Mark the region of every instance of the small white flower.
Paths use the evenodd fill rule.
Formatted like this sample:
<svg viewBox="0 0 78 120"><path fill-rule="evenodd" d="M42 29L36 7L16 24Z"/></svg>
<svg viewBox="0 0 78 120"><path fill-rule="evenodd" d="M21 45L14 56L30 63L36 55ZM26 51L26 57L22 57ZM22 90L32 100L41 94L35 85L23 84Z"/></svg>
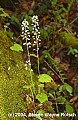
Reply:
<svg viewBox="0 0 78 120"><path fill-rule="evenodd" d="M8 67L8 70L10 70L10 67Z"/></svg>
<svg viewBox="0 0 78 120"><path fill-rule="evenodd" d="M32 36L32 38L35 38L35 36Z"/></svg>
<svg viewBox="0 0 78 120"><path fill-rule="evenodd" d="M35 44L32 45L35 46Z"/></svg>
<svg viewBox="0 0 78 120"><path fill-rule="evenodd" d="M36 25L32 26L35 28L36 28Z"/></svg>
<svg viewBox="0 0 78 120"><path fill-rule="evenodd" d="M39 40L38 36L37 39L36 37L37 41Z"/></svg>
<svg viewBox="0 0 78 120"><path fill-rule="evenodd" d="M38 32L38 29L35 29L36 32Z"/></svg>
<svg viewBox="0 0 78 120"><path fill-rule="evenodd" d="M39 27L36 28L41 29Z"/></svg>
<svg viewBox="0 0 78 120"><path fill-rule="evenodd" d="M41 42L41 39L38 40Z"/></svg>
<svg viewBox="0 0 78 120"><path fill-rule="evenodd" d="M22 34L24 34L24 31L22 31Z"/></svg>
<svg viewBox="0 0 78 120"><path fill-rule="evenodd" d="M27 45L31 45L30 41L29 43L28 41Z"/></svg>
<svg viewBox="0 0 78 120"><path fill-rule="evenodd" d="M34 45L35 44L38 42L34 41Z"/></svg>
<svg viewBox="0 0 78 120"><path fill-rule="evenodd" d="M31 46L28 47L31 48Z"/></svg>
<svg viewBox="0 0 78 120"><path fill-rule="evenodd" d="M31 63L29 63L29 66L31 66Z"/></svg>
<svg viewBox="0 0 78 120"><path fill-rule="evenodd" d="M22 27L22 32L24 29L24 27Z"/></svg>
<svg viewBox="0 0 78 120"><path fill-rule="evenodd" d="M36 49L33 49L34 52Z"/></svg>
<svg viewBox="0 0 78 120"><path fill-rule="evenodd" d="M33 72L33 69L30 70Z"/></svg>
<svg viewBox="0 0 78 120"><path fill-rule="evenodd" d="M30 38L28 36L27 39L28 40L30 41Z"/></svg>
<svg viewBox="0 0 78 120"><path fill-rule="evenodd" d="M25 62L27 63L26 65L27 67L28 61Z"/></svg>
<svg viewBox="0 0 78 120"><path fill-rule="evenodd" d="M38 44L41 45L41 43Z"/></svg>
<svg viewBox="0 0 78 120"><path fill-rule="evenodd" d="M24 36L26 36L27 35L25 31Z"/></svg>
<svg viewBox="0 0 78 120"><path fill-rule="evenodd" d="M23 45L26 45L26 43L23 43Z"/></svg>
<svg viewBox="0 0 78 120"><path fill-rule="evenodd" d="M40 32L37 33L40 34Z"/></svg>
<svg viewBox="0 0 78 120"><path fill-rule="evenodd" d="M36 32L34 32L34 35L36 35Z"/></svg>
<svg viewBox="0 0 78 120"><path fill-rule="evenodd" d="M30 63L30 60L28 60L28 63Z"/></svg>
<svg viewBox="0 0 78 120"><path fill-rule="evenodd" d="M30 37L30 35L27 36Z"/></svg>
<svg viewBox="0 0 78 120"><path fill-rule="evenodd" d="M26 33L30 30L25 29L25 33Z"/></svg>

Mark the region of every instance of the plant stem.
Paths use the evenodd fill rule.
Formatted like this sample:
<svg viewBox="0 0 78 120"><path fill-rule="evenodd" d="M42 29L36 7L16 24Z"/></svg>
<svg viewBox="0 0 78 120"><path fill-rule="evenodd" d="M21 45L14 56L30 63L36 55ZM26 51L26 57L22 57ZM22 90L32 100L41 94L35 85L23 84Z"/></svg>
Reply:
<svg viewBox="0 0 78 120"><path fill-rule="evenodd" d="M36 33L36 37L37 47L37 56L38 68L38 74L40 74L39 65L39 55L38 48L39 50L38 42L37 38L38 38Z"/></svg>
<svg viewBox="0 0 78 120"><path fill-rule="evenodd" d="M32 72L30 68L30 71L31 81L33 89L33 91L31 88L31 92L33 97L33 101L34 101L35 89L32 76Z"/></svg>
<svg viewBox="0 0 78 120"><path fill-rule="evenodd" d="M32 71L31 67L31 63L29 63L29 66L28 67L30 71L31 82L33 87L33 91L31 88L31 92L33 97L33 102L34 100L35 89L32 76L32 72L31 69ZM28 60L30 61L30 54L27 42L27 37L26 40L27 50Z"/></svg>
<svg viewBox="0 0 78 120"><path fill-rule="evenodd" d="M77 16L73 21L70 22L70 25L74 23L78 18Z"/></svg>

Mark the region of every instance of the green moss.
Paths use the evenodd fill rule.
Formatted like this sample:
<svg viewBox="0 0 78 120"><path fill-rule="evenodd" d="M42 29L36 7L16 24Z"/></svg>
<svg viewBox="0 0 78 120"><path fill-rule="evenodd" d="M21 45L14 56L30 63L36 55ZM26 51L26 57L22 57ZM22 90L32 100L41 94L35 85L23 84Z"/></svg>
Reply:
<svg viewBox="0 0 78 120"><path fill-rule="evenodd" d="M59 39L61 43L67 46L76 47L78 47L78 40L74 37L75 36L70 33L65 32L61 32L60 34L59 32Z"/></svg>
<svg viewBox="0 0 78 120"><path fill-rule="evenodd" d="M9 112L10 113L14 114L12 113L23 113L26 108L26 101L25 103L20 95L26 91L23 90L23 86L25 83L24 84L25 80L28 84L28 80L30 83L30 76L29 72L25 70L24 64L21 55L22 57L21 53L13 51L10 50L10 46L14 45L13 44L12 42L6 35L3 31L0 31L0 93L1 91L0 98L0 119L3 120L13 120L15 119L11 117L10 119L8 116ZM21 118L17 117L16 118L15 120L23 120L22 116Z"/></svg>

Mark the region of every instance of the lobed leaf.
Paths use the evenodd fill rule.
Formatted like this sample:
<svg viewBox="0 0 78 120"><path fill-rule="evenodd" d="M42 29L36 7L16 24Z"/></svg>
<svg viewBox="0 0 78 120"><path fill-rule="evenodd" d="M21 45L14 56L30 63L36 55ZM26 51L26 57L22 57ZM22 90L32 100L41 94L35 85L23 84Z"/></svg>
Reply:
<svg viewBox="0 0 78 120"><path fill-rule="evenodd" d="M36 95L36 100L37 98L40 103L45 103L43 102L48 101L48 98L46 94L44 93L40 93Z"/></svg>
<svg viewBox="0 0 78 120"><path fill-rule="evenodd" d="M21 51L23 51L22 46L18 44L14 44L14 45L10 47L10 49L18 52Z"/></svg>
<svg viewBox="0 0 78 120"><path fill-rule="evenodd" d="M40 74L38 77L39 82L44 82L42 83L47 82L51 82L51 80L53 80L49 75L45 74Z"/></svg>

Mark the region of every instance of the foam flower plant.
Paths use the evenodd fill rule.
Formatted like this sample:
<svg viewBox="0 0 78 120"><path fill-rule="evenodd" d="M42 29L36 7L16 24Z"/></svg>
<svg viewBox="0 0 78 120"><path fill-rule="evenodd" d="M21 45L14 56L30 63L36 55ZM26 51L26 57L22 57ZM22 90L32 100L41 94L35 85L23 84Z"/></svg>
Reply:
<svg viewBox="0 0 78 120"><path fill-rule="evenodd" d="M27 20L25 18L23 21L21 27L22 25L22 32L23 42L23 46L24 44L27 50L27 56L26 65L25 63L27 71L29 67L30 68L31 82L33 84L29 85L25 85L23 88L29 89L30 87L33 98L33 102L34 100L34 95L37 97L35 98L39 100L37 101L41 101L39 102L42 103L48 100L48 98L46 94L44 93L39 92L41 91L41 90L44 86L40 83L38 87L39 91L37 95L36 94L36 92L34 84L32 77L31 66L30 57L33 56L37 58L38 66L38 72L39 76L38 77L38 81L40 82L44 82L42 83L46 82L50 82L52 79L51 77L45 74L39 74L39 52L39 48L41 45L40 35L39 28L39 23L38 23L39 21L38 16L33 16L32 18L32 22L31 27L32 25L32 29L31 34L29 28L29 24ZM32 54L33 53L35 54Z"/></svg>

